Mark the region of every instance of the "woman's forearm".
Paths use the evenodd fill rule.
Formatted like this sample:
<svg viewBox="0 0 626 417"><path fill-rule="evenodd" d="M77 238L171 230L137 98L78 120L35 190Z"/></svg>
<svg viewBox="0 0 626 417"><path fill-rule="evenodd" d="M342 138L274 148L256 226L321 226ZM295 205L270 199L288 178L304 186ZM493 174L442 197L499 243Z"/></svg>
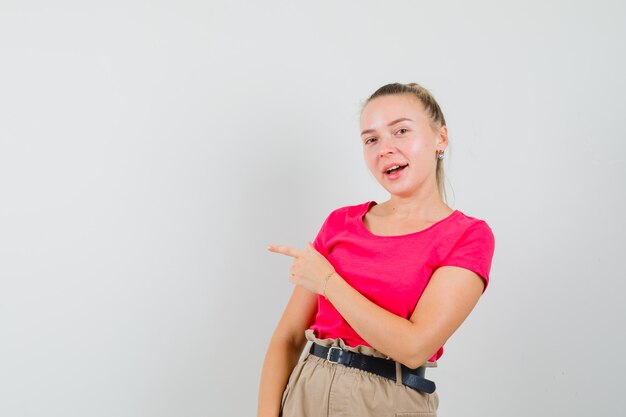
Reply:
<svg viewBox="0 0 626 417"><path fill-rule="evenodd" d="M279 416L281 398L291 372L297 363L301 354L303 346L295 346L292 341L273 336L268 347L263 366L259 388L258 401L257 417L275 417Z"/></svg>

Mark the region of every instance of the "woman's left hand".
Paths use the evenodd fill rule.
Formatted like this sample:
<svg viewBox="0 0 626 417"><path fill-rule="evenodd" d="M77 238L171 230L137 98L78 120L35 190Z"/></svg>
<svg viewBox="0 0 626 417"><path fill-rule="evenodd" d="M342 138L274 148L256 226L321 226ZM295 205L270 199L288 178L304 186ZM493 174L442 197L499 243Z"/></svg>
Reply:
<svg viewBox="0 0 626 417"><path fill-rule="evenodd" d="M328 277L335 272L334 268L326 258L315 249L311 242L308 242L306 251L296 249L288 246L272 245L267 246L269 251L282 254L293 257L293 262L289 272L291 272L290 281L295 284L301 286L307 290L316 294L323 294L324 288Z"/></svg>

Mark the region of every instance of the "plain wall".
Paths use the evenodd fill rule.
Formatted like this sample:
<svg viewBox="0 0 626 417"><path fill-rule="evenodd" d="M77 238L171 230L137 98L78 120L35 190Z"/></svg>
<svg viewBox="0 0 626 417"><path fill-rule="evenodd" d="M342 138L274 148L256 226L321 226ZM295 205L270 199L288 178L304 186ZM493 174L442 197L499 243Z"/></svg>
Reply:
<svg viewBox="0 0 626 417"><path fill-rule="evenodd" d="M288 279L289 258L265 251L269 242L302 247L315 236L327 214L336 207L389 198L364 165L358 130L359 104L377 88L389 82L418 82L430 89L442 106L451 133L446 160L450 206L488 221L497 239L490 286L469 319L447 343L445 354L429 375L438 384L441 416L618 416L624 409L624 280L626 147L624 26L626 7L622 1L438 2L412 1L279 2L193 1L0 1L0 400L2 417L167 416L255 415L261 365L270 336L293 288Z"/></svg>

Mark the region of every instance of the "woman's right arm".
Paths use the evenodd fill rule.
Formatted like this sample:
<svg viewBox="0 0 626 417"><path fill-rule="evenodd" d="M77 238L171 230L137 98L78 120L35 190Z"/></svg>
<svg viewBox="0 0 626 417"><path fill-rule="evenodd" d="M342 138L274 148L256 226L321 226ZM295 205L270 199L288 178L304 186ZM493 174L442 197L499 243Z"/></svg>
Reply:
<svg viewBox="0 0 626 417"><path fill-rule="evenodd" d="M310 292L296 285L280 320L271 338L262 369L259 391L257 417L279 417L281 398L289 377L299 359L306 342L304 332L313 322L317 309L317 295Z"/></svg>

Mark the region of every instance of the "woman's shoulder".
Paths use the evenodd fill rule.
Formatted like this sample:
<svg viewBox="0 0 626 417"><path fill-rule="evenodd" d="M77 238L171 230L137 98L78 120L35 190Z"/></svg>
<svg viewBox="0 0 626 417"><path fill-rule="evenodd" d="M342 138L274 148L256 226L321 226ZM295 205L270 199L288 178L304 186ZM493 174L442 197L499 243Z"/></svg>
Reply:
<svg viewBox="0 0 626 417"><path fill-rule="evenodd" d="M374 201L368 201L366 202L357 204L342 206L331 211L328 217L341 218L355 218L362 215L369 209L370 205L374 205L377 203Z"/></svg>
<svg viewBox="0 0 626 417"><path fill-rule="evenodd" d="M468 236L481 237L484 239L494 240L493 232L488 222L482 218L469 215L460 210L455 210L456 216L454 216L454 221L449 223L449 228L454 229L454 233L460 236Z"/></svg>
<svg viewBox="0 0 626 417"><path fill-rule="evenodd" d="M489 227L489 225L485 219L469 215L462 211L456 208L455 212L457 213L456 220L458 224L468 227L473 226L480 225L484 227Z"/></svg>
<svg viewBox="0 0 626 417"><path fill-rule="evenodd" d="M355 224L356 220L365 213L372 202L368 200L368 202L357 204L341 206L331 211L324 221L313 244L322 252L323 252L328 239L339 231L341 231Z"/></svg>

